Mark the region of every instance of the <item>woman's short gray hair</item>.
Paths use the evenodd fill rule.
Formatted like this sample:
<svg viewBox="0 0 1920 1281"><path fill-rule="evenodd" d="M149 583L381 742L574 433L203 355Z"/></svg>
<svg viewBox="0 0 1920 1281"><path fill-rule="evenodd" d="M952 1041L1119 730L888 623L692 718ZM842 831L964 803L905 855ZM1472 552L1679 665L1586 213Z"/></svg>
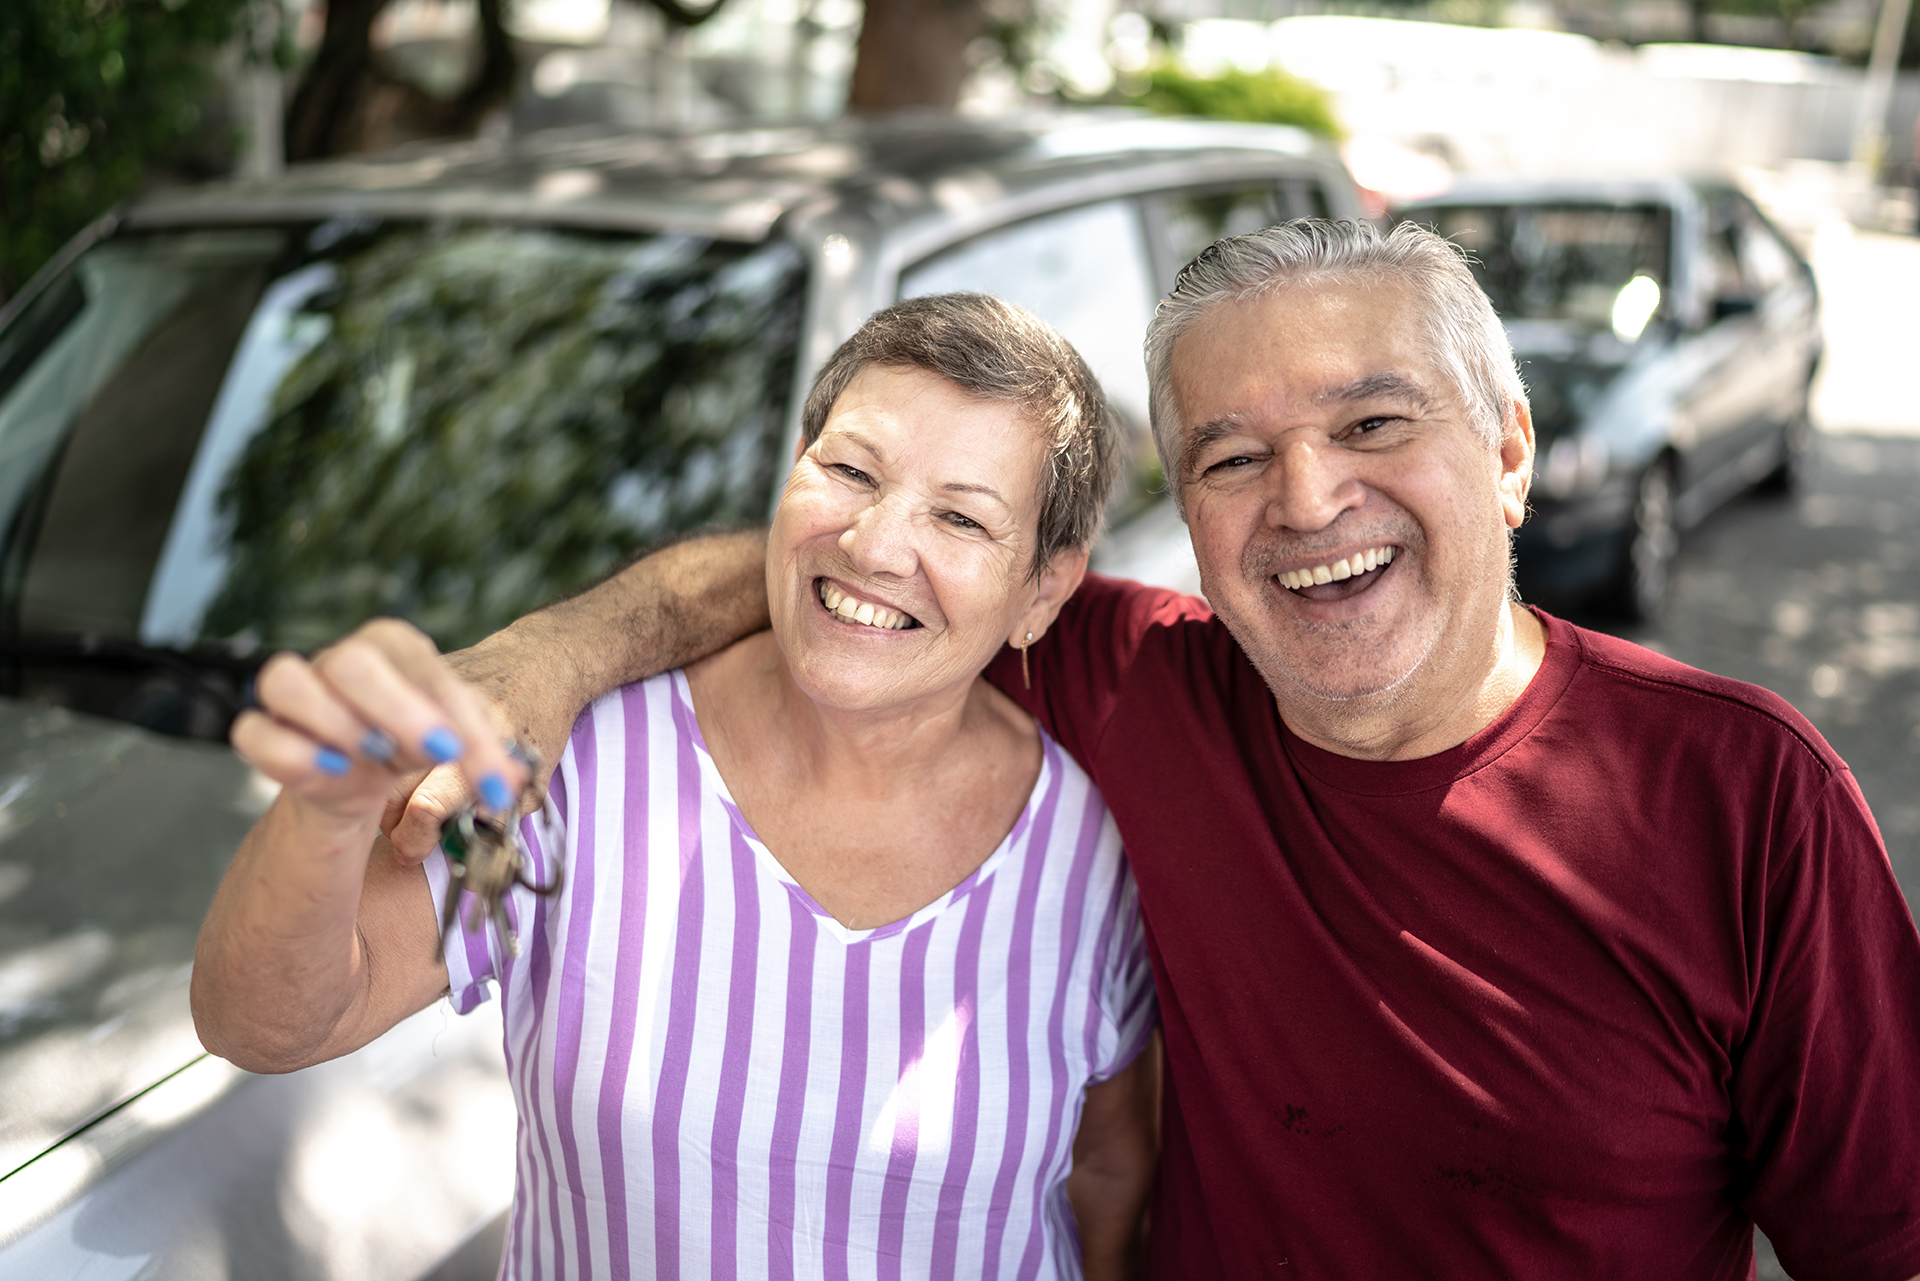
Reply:
<svg viewBox="0 0 1920 1281"><path fill-rule="evenodd" d="M815 378L803 410L802 433L807 447L818 439L837 399L867 365L917 368L938 375L978 399L1016 404L1038 431L1047 451L1041 483L1039 526L1031 572L1037 575L1059 551L1091 547L1118 467L1117 439L1100 385L1076 350L1047 324L1025 309L984 293L955 293L912 298L876 313L830 357Z"/></svg>
<svg viewBox="0 0 1920 1281"><path fill-rule="evenodd" d="M1419 302L1430 355L1435 367L1461 388L1474 424L1492 448L1497 447L1511 401L1526 398L1504 327L1455 245L1416 223L1404 222L1384 233L1371 223L1303 219L1217 241L1182 269L1172 294L1160 303L1145 340L1151 394L1150 413L1155 443L1177 503L1180 499L1179 468L1182 426L1171 380L1171 353L1181 334L1219 302L1250 300L1291 284L1312 285L1341 281L1394 282L1407 286Z"/></svg>

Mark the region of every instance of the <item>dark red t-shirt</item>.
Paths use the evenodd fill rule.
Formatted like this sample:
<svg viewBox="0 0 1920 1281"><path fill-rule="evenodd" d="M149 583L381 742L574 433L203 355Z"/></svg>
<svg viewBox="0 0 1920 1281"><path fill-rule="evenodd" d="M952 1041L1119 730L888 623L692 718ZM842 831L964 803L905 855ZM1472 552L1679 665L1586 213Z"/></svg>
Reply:
<svg viewBox="0 0 1920 1281"><path fill-rule="evenodd" d="M1159 1278L1350 1277L1747 1278L1756 1219L1796 1278L1901 1279L1920 1272L1920 938L1852 774L1805 720L1775 696L1549 617L1545 663L1513 708L1465 744L1423 760L1366 763L1313 748L1286 730L1259 673L1200 601L1092 577L1033 653L1030 693L1010 651L991 671L1093 775L1119 823L1139 885L1164 1020L1169 1070L1162 1173L1153 1213L1152 1271Z"/></svg>

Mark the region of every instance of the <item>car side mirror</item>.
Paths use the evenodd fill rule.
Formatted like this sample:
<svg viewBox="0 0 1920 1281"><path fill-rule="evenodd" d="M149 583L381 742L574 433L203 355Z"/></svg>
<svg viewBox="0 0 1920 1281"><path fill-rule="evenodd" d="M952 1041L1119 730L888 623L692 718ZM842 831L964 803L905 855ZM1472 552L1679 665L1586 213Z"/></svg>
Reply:
<svg viewBox="0 0 1920 1281"><path fill-rule="evenodd" d="M1728 295L1715 298L1712 305L1712 319L1716 322L1735 316L1753 314L1757 309L1757 301L1751 297L1740 295Z"/></svg>

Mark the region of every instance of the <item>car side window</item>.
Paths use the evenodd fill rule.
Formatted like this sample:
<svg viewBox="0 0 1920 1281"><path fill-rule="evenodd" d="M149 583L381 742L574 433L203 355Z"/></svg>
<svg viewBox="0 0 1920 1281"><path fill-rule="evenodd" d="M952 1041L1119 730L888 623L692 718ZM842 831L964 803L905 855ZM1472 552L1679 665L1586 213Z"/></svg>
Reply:
<svg viewBox="0 0 1920 1281"><path fill-rule="evenodd" d="M901 275L899 299L963 290L988 293L1026 307L1054 327L1075 346L1104 387L1113 405L1132 424L1144 425L1147 418L1147 392L1141 346L1156 300L1148 264L1147 244L1136 204L1124 199L1083 206L1029 220L982 235L919 263Z"/></svg>
<svg viewBox="0 0 1920 1281"><path fill-rule="evenodd" d="M943 251L909 268L899 279L899 299L956 291L985 292L1028 308L1071 341L1101 383L1127 437L1128 473L1115 497L1116 518L1138 506L1158 482L1148 434L1148 391L1141 348L1156 301L1148 243L1139 206L1132 199L1116 199L1064 210L1000 228Z"/></svg>
<svg viewBox="0 0 1920 1281"><path fill-rule="evenodd" d="M1300 216L1281 206L1282 193L1270 184L1256 184L1224 189L1168 193L1163 199L1165 234L1168 253L1174 273L1218 239L1258 230L1290 216Z"/></svg>
<svg viewBox="0 0 1920 1281"><path fill-rule="evenodd" d="M1305 218L1327 218L1331 216L1331 208L1325 188L1316 180L1304 179L1288 179L1280 185L1281 205L1285 217L1290 219Z"/></svg>
<svg viewBox="0 0 1920 1281"><path fill-rule="evenodd" d="M1714 201L1709 205L1704 254L1705 284L1704 293L1709 303L1750 298L1753 292L1743 270L1732 200L1723 198Z"/></svg>
<svg viewBox="0 0 1920 1281"><path fill-rule="evenodd" d="M1742 273L1753 295L1761 299L1772 293L1788 281L1796 270L1795 258L1757 211L1743 200L1735 204L1733 225L1735 246Z"/></svg>

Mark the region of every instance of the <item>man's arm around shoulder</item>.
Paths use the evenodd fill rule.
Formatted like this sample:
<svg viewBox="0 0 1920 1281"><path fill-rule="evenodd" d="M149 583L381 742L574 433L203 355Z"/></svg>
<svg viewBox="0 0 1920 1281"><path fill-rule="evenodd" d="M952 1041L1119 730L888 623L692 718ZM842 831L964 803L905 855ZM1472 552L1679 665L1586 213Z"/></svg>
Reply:
<svg viewBox="0 0 1920 1281"><path fill-rule="evenodd" d="M765 579L766 529L755 529L694 537L647 554L589 590L536 611L469 648L447 656L455 671L489 698L505 731L541 760L540 791L561 754L580 711L599 696L621 686L694 661L769 625ZM442 768L392 803L384 826L403 861L424 860L438 840L441 822L463 802L467 787L458 772Z"/></svg>

